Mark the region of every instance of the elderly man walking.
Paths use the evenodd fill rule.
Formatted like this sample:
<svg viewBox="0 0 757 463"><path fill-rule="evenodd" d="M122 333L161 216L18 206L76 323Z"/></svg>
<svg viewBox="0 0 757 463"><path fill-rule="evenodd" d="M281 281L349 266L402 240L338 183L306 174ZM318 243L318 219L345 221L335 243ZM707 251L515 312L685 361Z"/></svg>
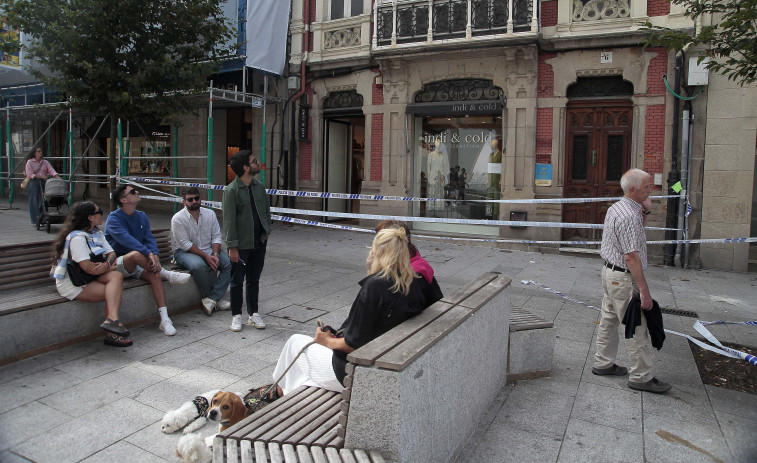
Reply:
<svg viewBox="0 0 757 463"><path fill-rule="evenodd" d="M209 209L200 207L201 201L199 191L196 187L183 188L181 194L185 208L179 211L171 219L171 229L174 254L174 259L179 266L189 270L194 277L202 298L202 309L209 317L215 309L227 310L231 307L229 301L221 299L225 294L229 286L231 277L231 263L226 252L221 249L222 237L220 226L215 213ZM211 279L217 272L217 277L214 284Z"/></svg>
<svg viewBox="0 0 757 463"><path fill-rule="evenodd" d="M652 182L649 174L639 169L631 169L622 176L621 181L624 197L609 208L606 214L600 254L605 261L602 270L603 297L600 323L597 336L597 350L592 371L596 375L608 375L625 376L629 370L615 364L619 340L618 327L634 295L640 296L642 310L652 310L653 302L644 272L647 267L647 249L644 225L644 203L648 203ZM631 389L656 393L664 393L671 389L671 385L652 376L652 346L648 331L646 317L642 316L632 338L627 340L630 363L630 375L627 385Z"/></svg>

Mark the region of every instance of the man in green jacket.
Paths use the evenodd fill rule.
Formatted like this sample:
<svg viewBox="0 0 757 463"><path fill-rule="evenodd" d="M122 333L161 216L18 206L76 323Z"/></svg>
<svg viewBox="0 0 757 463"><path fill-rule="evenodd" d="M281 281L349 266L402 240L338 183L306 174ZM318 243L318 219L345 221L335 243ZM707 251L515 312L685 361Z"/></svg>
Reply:
<svg viewBox="0 0 757 463"><path fill-rule="evenodd" d="M232 319L230 330L238 332L242 330L242 286L245 282L248 319L248 324L259 329L267 327L258 312L259 281L263 269L266 251L267 239L271 230L271 217L269 201L264 185L253 177L260 172L260 166L256 158L250 150L244 150L235 154L229 161L229 165L237 177L224 189L223 202L223 238L228 250L229 258L232 262L230 292Z"/></svg>

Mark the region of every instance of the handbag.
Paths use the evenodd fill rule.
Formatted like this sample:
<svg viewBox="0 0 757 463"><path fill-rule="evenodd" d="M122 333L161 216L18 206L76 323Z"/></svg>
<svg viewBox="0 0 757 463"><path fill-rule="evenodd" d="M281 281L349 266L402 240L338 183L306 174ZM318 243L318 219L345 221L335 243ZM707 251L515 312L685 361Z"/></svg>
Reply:
<svg viewBox="0 0 757 463"><path fill-rule="evenodd" d="M83 270L79 264L71 259L69 259L66 266L66 270L73 285L79 287L83 286L97 279L101 275L92 275ZM94 253L90 253L90 262L97 263L105 262L105 254L95 255Z"/></svg>
<svg viewBox="0 0 757 463"><path fill-rule="evenodd" d="M20 185L20 186L22 189L26 189L31 179L31 178L27 176L22 182Z"/></svg>

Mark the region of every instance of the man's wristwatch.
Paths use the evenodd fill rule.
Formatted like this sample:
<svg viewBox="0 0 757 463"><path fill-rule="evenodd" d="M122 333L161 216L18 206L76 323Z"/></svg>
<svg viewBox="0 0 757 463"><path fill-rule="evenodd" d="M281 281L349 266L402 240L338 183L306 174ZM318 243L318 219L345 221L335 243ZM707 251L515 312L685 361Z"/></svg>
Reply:
<svg viewBox="0 0 757 463"><path fill-rule="evenodd" d="M211 254L212 257L219 257L219 253L213 252Z"/></svg>

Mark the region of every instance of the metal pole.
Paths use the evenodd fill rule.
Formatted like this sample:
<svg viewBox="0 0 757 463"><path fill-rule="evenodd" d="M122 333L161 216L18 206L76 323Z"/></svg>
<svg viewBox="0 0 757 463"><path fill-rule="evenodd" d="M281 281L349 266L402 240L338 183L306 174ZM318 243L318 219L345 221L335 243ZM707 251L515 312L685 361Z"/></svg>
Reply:
<svg viewBox="0 0 757 463"><path fill-rule="evenodd" d="M73 126L72 109L69 105L69 115L67 137L67 143L69 175L69 194L68 203L70 207L73 204L74 194L74 170L75 166L73 144Z"/></svg>
<svg viewBox="0 0 757 463"><path fill-rule="evenodd" d="M172 169L174 178L178 178L177 154L178 152L178 126L173 126L173 137L172 150L173 164ZM178 203L174 203L174 214L179 211L179 207ZM179 194L179 189L177 186L174 190L174 193L177 197Z"/></svg>
<svg viewBox="0 0 757 463"><path fill-rule="evenodd" d="M261 170L260 174L263 185L266 186L266 112L268 88L268 77L267 73L264 77L264 89L263 112L262 130L260 146L260 164Z"/></svg>
<svg viewBox="0 0 757 463"><path fill-rule="evenodd" d="M117 136L118 158L118 164L121 177L122 176L128 176L128 170L125 165L126 161L124 160L123 147L123 129L121 120L119 117L117 124Z"/></svg>
<svg viewBox="0 0 757 463"><path fill-rule="evenodd" d="M14 196L14 192L12 175L11 171L14 164L13 159L13 150L11 129L10 116L10 105L11 104L7 103L6 110L6 123L7 145L8 173L9 201L9 208L12 209L12 207Z"/></svg>
<svg viewBox="0 0 757 463"><path fill-rule="evenodd" d="M0 171L10 173L10 167L5 171L5 137L5 127L0 125ZM2 173L0 173L0 197L5 196L5 187L6 181Z"/></svg>
<svg viewBox="0 0 757 463"><path fill-rule="evenodd" d="M210 84L208 117L207 160L207 184L213 184L213 118L212 114L213 108L213 83L211 80ZM213 189L208 189L208 200L213 202Z"/></svg>
<svg viewBox="0 0 757 463"><path fill-rule="evenodd" d="M670 192L673 185L677 183L680 179L680 173L678 170L679 133L680 113L680 99L674 96L673 122L672 131L672 151L671 167L667 181L668 185L668 192ZM666 228L673 229L677 226L677 220L678 198L672 197L667 200ZM675 67L675 75L674 90L676 94L680 94L681 75L681 71L684 55L683 51L679 51L676 56ZM675 263L675 250L676 246L673 244L664 244L664 265L672 267ZM676 236L676 230L669 230L665 232L665 240L674 240Z"/></svg>

